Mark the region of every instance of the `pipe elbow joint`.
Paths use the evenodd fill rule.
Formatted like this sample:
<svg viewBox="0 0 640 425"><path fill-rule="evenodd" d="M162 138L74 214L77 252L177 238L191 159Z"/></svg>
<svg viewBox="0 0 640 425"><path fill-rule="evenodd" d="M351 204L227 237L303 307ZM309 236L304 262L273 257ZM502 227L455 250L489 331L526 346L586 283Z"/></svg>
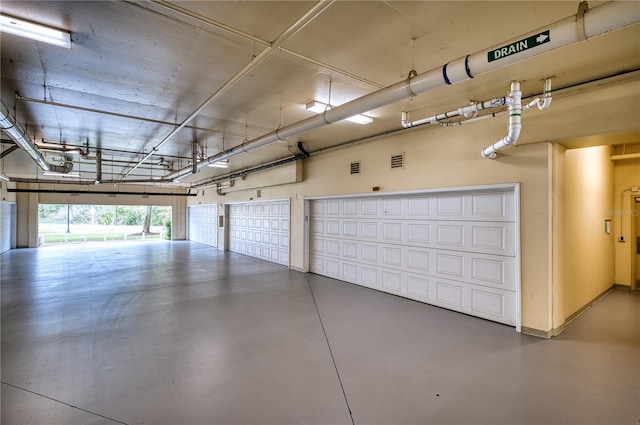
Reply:
<svg viewBox="0 0 640 425"><path fill-rule="evenodd" d="M496 154L495 150L491 149L491 147L490 147L483 149L481 152L482 157L486 159L493 159L497 158L497 154ZM489 154L485 151L490 150Z"/></svg>
<svg viewBox="0 0 640 425"><path fill-rule="evenodd" d="M57 165L49 164L49 171L55 172L58 173L66 174L70 173L73 169L73 162L68 161L61 165Z"/></svg>
<svg viewBox="0 0 640 425"><path fill-rule="evenodd" d="M401 114L401 123L404 128L410 128L413 126L411 122L409 121L409 117L408 112L404 111L402 111Z"/></svg>

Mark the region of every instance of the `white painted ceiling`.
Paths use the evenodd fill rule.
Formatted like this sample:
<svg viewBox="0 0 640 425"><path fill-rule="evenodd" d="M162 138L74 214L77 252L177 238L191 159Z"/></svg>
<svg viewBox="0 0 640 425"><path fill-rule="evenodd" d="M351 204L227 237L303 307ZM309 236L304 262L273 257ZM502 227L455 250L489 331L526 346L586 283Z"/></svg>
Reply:
<svg viewBox="0 0 640 425"><path fill-rule="evenodd" d="M103 151L103 178L118 180L224 84L315 4L305 1L1 1L0 12L71 31L71 50L1 34L1 101L27 129L29 136L39 144L73 147L90 146L91 157L97 148ZM339 105L406 79L412 68L419 73L444 66L447 62L498 44L577 13L578 1L506 1L336 1L196 116L126 178L145 179L166 175L170 163L174 170L190 165L193 140L198 142L205 157L314 115L303 106L314 99ZM640 68L640 30L636 25L554 51L453 86L448 86L368 112L375 122L364 126L344 121L303 133L230 159L230 169L205 168L179 184L195 184L216 176L299 154L298 141L310 152L340 143L400 128L400 111L410 111L414 117L425 117L480 100L506 95L509 80L523 80L523 94L541 92L541 79L552 75L555 89ZM13 178L59 179L42 175L34 161L19 150L3 157L0 171ZM66 153L83 180L95 179L95 160L81 158L76 152ZM3 152L12 147L3 134Z"/></svg>

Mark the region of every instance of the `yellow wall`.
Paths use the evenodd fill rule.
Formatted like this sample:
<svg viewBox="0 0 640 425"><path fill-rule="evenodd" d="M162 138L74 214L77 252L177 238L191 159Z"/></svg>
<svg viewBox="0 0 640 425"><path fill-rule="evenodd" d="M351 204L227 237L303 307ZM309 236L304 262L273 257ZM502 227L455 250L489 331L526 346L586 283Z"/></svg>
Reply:
<svg viewBox="0 0 640 425"><path fill-rule="evenodd" d="M550 295L550 300L552 320L552 328L556 330L561 329L566 320L565 309L565 258L566 250L565 239L566 235L565 228L566 211L565 204L566 176L566 150L563 146L555 144L549 147L550 154L549 189L548 195L550 207L549 226L549 250L548 255L550 266L550 280L552 288Z"/></svg>
<svg viewBox="0 0 640 425"><path fill-rule="evenodd" d="M563 302L565 318L569 317L612 286L614 282L614 233L605 234L604 223L614 206L614 166L610 159L611 149L608 145L588 148L567 150L565 155L564 226L564 277Z"/></svg>
<svg viewBox="0 0 640 425"><path fill-rule="evenodd" d="M615 248L615 283L623 285L631 285L631 256L634 250L634 246L633 235L631 235L631 222L640 212L638 212L639 206L631 202L631 192L622 192L634 186L640 187L640 159L627 159L615 161L614 174L614 205L610 215L613 220L614 235L616 239ZM624 236L626 242L622 243L617 241L620 236Z"/></svg>

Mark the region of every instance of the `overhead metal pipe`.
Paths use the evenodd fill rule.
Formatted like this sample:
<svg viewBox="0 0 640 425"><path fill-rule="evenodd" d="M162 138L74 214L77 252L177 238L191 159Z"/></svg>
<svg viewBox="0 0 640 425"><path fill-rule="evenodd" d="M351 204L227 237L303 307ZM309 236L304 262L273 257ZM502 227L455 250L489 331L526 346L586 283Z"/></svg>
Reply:
<svg viewBox="0 0 640 425"><path fill-rule="evenodd" d="M143 192L121 191L98 191L94 190L90 191L82 190L52 189L36 189L14 188L8 188L7 191L11 193L39 193L62 194L94 195L96 194L105 195L118 195L141 196L156 196L179 197L193 197L197 196L197 193L180 193L172 192L168 193L154 192Z"/></svg>
<svg viewBox="0 0 640 425"><path fill-rule="evenodd" d="M640 153L631 153L627 154L611 155L610 158L612 161L630 159L636 159L640 158Z"/></svg>
<svg viewBox="0 0 640 425"><path fill-rule="evenodd" d="M640 21L640 2L609 2L572 16L470 55L463 56L442 66L414 76L383 89L369 94L306 119L289 125L209 157L199 163L198 168L260 147L311 130L360 114L444 86L459 83L491 71L510 65L552 50L584 40L579 34L583 31L586 39L635 24ZM169 179L175 179L191 172L191 167L187 167L164 176ZM577 26L583 26L579 31Z"/></svg>
<svg viewBox="0 0 640 425"><path fill-rule="evenodd" d="M50 164L35 144L28 137L26 131L20 123L12 116L4 105L0 103L0 127L17 145L28 153L41 168L44 171L48 171L62 173L68 173L72 171L74 163L67 161L62 165Z"/></svg>
<svg viewBox="0 0 640 425"><path fill-rule="evenodd" d="M0 154L0 159L1 159L8 155L19 148L17 145L13 145L8 148Z"/></svg>
<svg viewBox="0 0 640 425"><path fill-rule="evenodd" d="M458 109L426 118L414 121L409 121L409 113L404 111L401 114L401 123L405 128L409 128L421 125L439 122L452 118L460 116L463 116L467 118L472 118L476 116L477 112L487 109L500 107L508 104L512 102L512 99L508 97L499 97L486 101L474 103L470 105L458 108Z"/></svg>
<svg viewBox="0 0 640 425"><path fill-rule="evenodd" d="M277 50L280 45L298 32L330 6L333 0L322 0L318 2L293 24L278 36L278 37L255 56L240 70L210 96L179 125L146 155L135 166L122 176L123 179L130 174L140 165L148 159L183 128L207 106L212 102L220 97L265 59Z"/></svg>
<svg viewBox="0 0 640 425"><path fill-rule="evenodd" d="M102 151L98 148L96 151L96 173L95 184L100 184L102 180Z"/></svg>
<svg viewBox="0 0 640 425"><path fill-rule="evenodd" d="M192 145L192 174L196 174L198 170L197 166L198 158L198 142L193 140Z"/></svg>
<svg viewBox="0 0 640 425"><path fill-rule="evenodd" d="M92 113L107 115L127 119L159 124L174 127L178 126L179 124L172 122L147 118L145 117L138 116L91 108L57 102L27 97L17 94L14 96L18 100L31 103L35 103L76 110ZM184 128L202 131L218 133L240 137L246 137L246 134L243 134L209 128L194 126L185 126Z"/></svg>

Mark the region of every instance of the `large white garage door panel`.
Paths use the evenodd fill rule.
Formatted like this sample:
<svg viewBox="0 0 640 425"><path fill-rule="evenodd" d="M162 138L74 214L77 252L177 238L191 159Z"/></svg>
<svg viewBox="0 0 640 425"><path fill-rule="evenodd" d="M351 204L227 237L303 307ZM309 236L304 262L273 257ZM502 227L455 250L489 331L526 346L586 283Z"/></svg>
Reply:
<svg viewBox="0 0 640 425"><path fill-rule="evenodd" d="M188 228L189 240L217 247L218 220L217 205L215 204L208 204L206 205L196 205L188 207Z"/></svg>
<svg viewBox="0 0 640 425"><path fill-rule="evenodd" d="M289 240L290 200L280 200L278 201L271 201L231 204L229 210L229 222L230 250L236 252L287 266L289 265Z"/></svg>
<svg viewBox="0 0 640 425"><path fill-rule="evenodd" d="M4 252L11 249L12 245L13 230L12 227L15 217L15 205L8 202L0 202L0 253Z"/></svg>
<svg viewBox="0 0 640 425"><path fill-rule="evenodd" d="M315 273L354 283L504 323L515 324L517 311L517 282L515 204L513 191L465 193L315 200L310 203L310 270Z"/></svg>

